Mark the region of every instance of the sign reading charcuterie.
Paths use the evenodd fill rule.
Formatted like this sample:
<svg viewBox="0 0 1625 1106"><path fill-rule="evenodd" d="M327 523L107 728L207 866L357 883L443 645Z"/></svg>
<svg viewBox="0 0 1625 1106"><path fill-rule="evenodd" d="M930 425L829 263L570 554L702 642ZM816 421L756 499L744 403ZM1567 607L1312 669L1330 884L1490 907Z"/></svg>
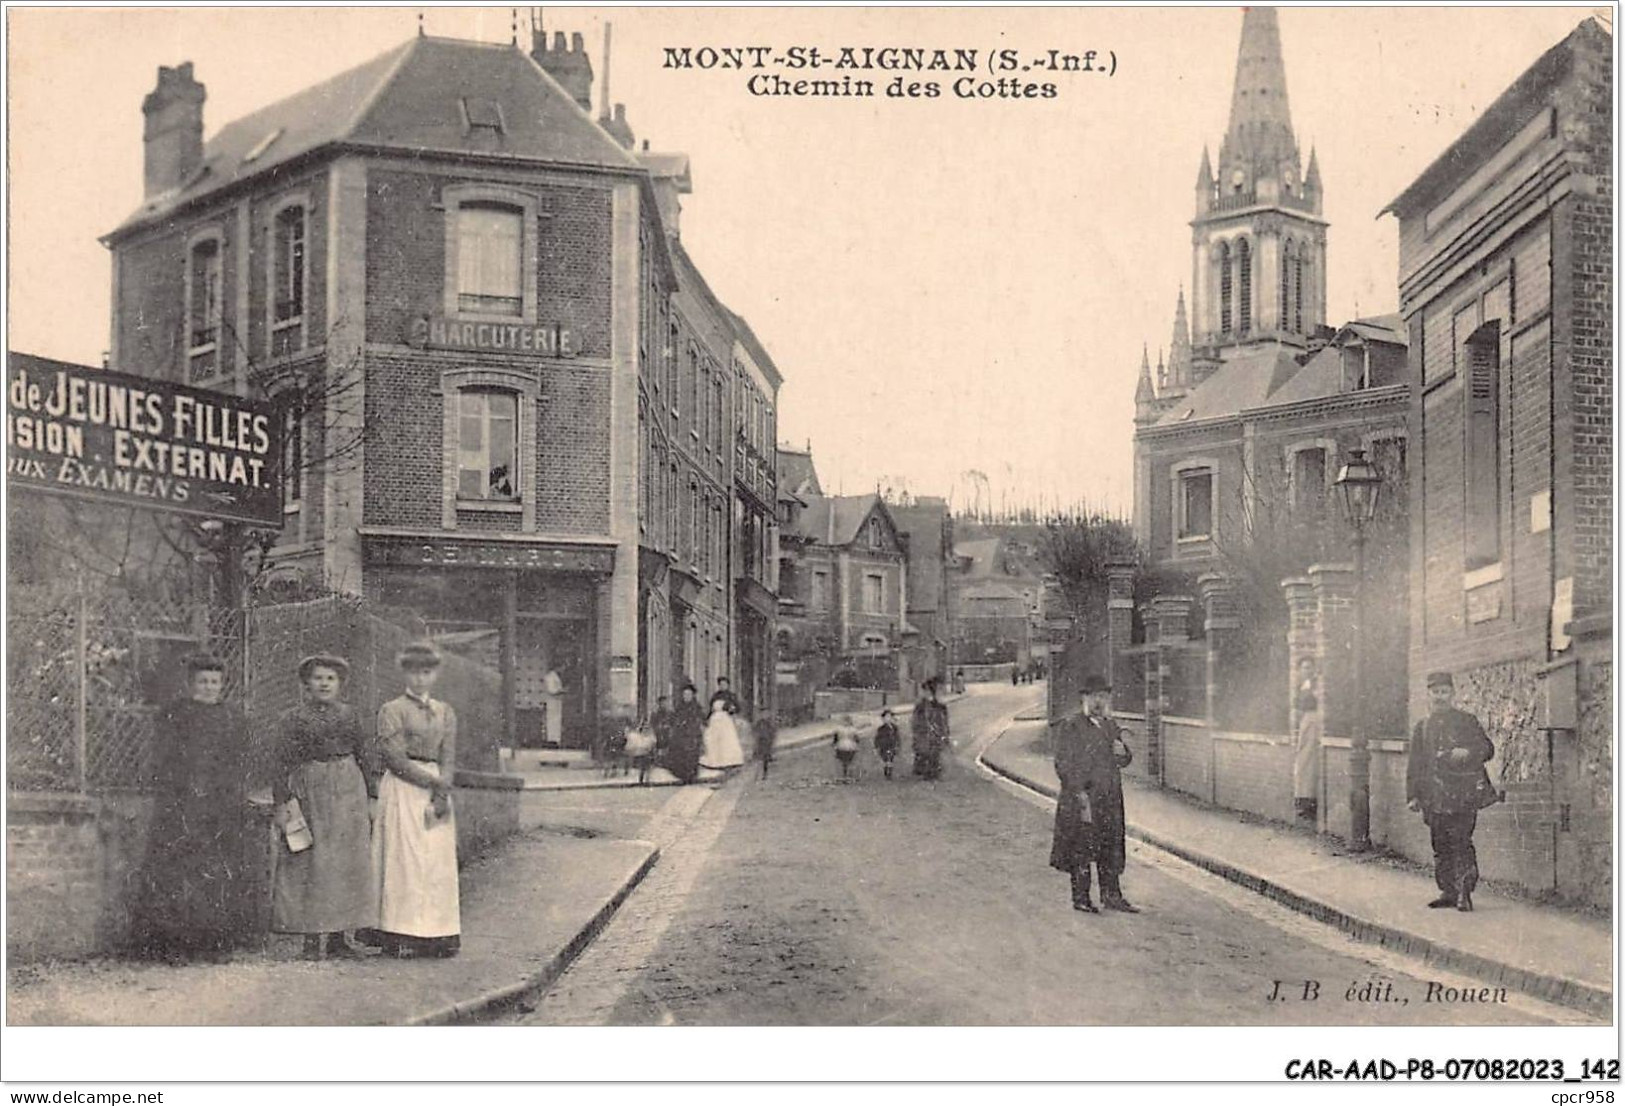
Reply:
<svg viewBox="0 0 1625 1106"><path fill-rule="evenodd" d="M8 488L113 501L128 506L198 515L277 528L282 526L280 429L272 404L154 379L13 355L9 360L6 425Z"/></svg>
<svg viewBox="0 0 1625 1106"><path fill-rule="evenodd" d="M539 325L497 322L472 322L438 316L420 316L412 320L408 328L408 343L413 347L516 354L532 354L552 358L571 358L577 354L574 336L567 326L555 323Z"/></svg>

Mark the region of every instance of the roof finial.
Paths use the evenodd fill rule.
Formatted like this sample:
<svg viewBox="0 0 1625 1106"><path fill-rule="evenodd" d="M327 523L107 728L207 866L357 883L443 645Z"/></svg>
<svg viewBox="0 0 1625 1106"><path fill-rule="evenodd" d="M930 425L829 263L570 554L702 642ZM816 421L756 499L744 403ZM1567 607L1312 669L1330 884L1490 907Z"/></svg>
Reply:
<svg viewBox="0 0 1625 1106"><path fill-rule="evenodd" d="M510 41L510 45L517 46L517 8L510 8L510 30L511 34Z"/></svg>
<svg viewBox="0 0 1625 1106"><path fill-rule="evenodd" d="M420 9L417 14L418 37L425 37L424 12Z"/></svg>

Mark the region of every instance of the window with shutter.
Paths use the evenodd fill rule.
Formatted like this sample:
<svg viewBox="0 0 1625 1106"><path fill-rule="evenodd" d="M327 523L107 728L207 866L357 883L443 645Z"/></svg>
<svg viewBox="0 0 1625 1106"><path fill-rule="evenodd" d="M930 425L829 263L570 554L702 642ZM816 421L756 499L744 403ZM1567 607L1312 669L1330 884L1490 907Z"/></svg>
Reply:
<svg viewBox="0 0 1625 1106"><path fill-rule="evenodd" d="M1500 445L1499 424L1500 324L1493 320L1476 329L1463 345L1465 378L1465 567L1469 570L1497 562L1500 558L1500 497L1499 493Z"/></svg>

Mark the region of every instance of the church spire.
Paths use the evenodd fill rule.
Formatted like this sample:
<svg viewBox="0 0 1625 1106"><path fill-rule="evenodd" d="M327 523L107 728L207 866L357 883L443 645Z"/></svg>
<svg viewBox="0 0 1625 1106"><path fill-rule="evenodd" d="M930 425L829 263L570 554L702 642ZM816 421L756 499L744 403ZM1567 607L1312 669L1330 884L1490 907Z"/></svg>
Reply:
<svg viewBox="0 0 1625 1106"><path fill-rule="evenodd" d="M1221 145L1218 185L1222 195L1274 192L1277 184L1289 193L1296 190L1299 156L1291 120L1276 10L1266 7L1245 8L1236 68L1228 130Z"/></svg>

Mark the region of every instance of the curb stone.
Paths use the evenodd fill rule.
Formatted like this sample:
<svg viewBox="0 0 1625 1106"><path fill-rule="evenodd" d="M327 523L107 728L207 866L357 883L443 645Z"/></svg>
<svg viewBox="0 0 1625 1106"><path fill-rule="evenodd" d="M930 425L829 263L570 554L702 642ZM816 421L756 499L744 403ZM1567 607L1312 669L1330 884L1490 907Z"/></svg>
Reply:
<svg viewBox="0 0 1625 1106"><path fill-rule="evenodd" d="M616 893L607 900L580 931L539 970L510 984L489 990L473 998L452 1003L430 1012L407 1020L404 1024L427 1026L451 1025L471 1022L550 987L605 928L624 902L655 866L661 855L659 848L651 845L651 851L622 882Z"/></svg>
<svg viewBox="0 0 1625 1106"><path fill-rule="evenodd" d="M1455 971L1546 1001L1607 1018L1612 1016L1613 997L1610 991L1506 964L1447 946L1398 927L1361 918L1282 886L1262 876L1209 856L1129 821L1125 832L1134 838L1345 933L1363 943L1372 944L1421 959L1425 963ZM1054 800L1059 788L1033 780L1023 774L984 757L978 760L994 773Z"/></svg>
<svg viewBox="0 0 1625 1106"><path fill-rule="evenodd" d="M555 953L544 966L512 983L491 989L472 998L451 1003L407 1020L402 1024L432 1026L470 1023L499 1010L513 1005L530 995L542 993L559 978L609 924L621 906L655 867L661 856L661 847L653 842L640 842L649 845L651 851L622 881L616 891L562 949ZM709 803L716 789L708 787L702 800L688 816L691 820Z"/></svg>

